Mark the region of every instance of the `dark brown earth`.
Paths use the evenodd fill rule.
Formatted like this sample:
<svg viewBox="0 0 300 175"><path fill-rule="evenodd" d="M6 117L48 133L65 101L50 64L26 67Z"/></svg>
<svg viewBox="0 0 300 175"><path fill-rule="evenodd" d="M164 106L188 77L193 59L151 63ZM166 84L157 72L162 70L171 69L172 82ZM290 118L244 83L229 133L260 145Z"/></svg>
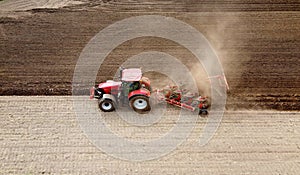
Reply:
<svg viewBox="0 0 300 175"><path fill-rule="evenodd" d="M1 64L0 95L72 95L72 78L75 66L81 52L90 39L105 27L117 21L128 17L149 14L155 14L173 17L188 23L204 34L211 43L220 58L223 65L230 89L228 95L227 108L231 109L248 108L259 109L300 110L300 1L292 0L285 1L281 0L236 0L226 1L222 0L158 1L90 1L85 4L54 9L34 9L26 11L28 15L16 17L4 16L0 17L0 56ZM97 82L103 81L112 77L117 68L128 58L141 52L153 50L166 52L178 58L191 68L193 55L177 44L170 41L157 38L143 37L123 43L109 55L98 73Z"/></svg>

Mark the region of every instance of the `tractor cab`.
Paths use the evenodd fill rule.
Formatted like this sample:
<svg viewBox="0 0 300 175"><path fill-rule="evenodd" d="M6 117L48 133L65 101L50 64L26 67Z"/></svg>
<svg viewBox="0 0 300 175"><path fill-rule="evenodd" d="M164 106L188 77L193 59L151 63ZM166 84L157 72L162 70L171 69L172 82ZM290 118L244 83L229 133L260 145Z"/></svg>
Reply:
<svg viewBox="0 0 300 175"><path fill-rule="evenodd" d="M133 91L136 90L143 88L145 88L151 91L150 80L146 77L144 77L143 78L141 69L137 68L133 68L129 69L121 69L120 74L121 78L120 78L122 83L122 87L127 90L128 90L128 94Z"/></svg>
<svg viewBox="0 0 300 175"><path fill-rule="evenodd" d="M141 84L140 81L142 77L142 73L141 69L133 68L135 69L121 69L120 72L120 77L122 84L121 83L122 87L122 95L127 96L128 96L129 93L135 90L137 90L141 88Z"/></svg>

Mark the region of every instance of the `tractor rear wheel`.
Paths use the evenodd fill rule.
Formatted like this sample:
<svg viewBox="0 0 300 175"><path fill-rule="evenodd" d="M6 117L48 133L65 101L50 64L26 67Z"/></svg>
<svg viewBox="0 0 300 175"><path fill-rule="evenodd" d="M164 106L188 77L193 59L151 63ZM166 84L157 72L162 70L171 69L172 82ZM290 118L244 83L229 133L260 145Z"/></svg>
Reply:
<svg viewBox="0 0 300 175"><path fill-rule="evenodd" d="M139 113L144 113L151 110L151 107L149 102L149 98L144 96L138 95L140 96L136 96L130 99L130 104L131 106L134 110L135 111Z"/></svg>
<svg viewBox="0 0 300 175"><path fill-rule="evenodd" d="M99 104L99 108L104 112L110 112L115 110L115 107L113 101L108 99L104 99L100 100Z"/></svg>

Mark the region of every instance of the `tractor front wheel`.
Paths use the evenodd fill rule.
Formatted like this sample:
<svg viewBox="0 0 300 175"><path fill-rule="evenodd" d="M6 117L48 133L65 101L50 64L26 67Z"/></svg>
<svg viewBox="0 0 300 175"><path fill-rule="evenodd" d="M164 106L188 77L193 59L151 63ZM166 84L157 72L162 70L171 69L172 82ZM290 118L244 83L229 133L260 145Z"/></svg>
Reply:
<svg viewBox="0 0 300 175"><path fill-rule="evenodd" d="M102 99L102 101L101 99L99 103L99 107L102 111L106 112L110 112L115 110L114 104L112 100L106 99Z"/></svg>
<svg viewBox="0 0 300 175"><path fill-rule="evenodd" d="M149 102L149 98L144 96L136 96L130 99L130 104L131 106L134 110L135 111L139 113L144 113L151 110L151 107Z"/></svg>

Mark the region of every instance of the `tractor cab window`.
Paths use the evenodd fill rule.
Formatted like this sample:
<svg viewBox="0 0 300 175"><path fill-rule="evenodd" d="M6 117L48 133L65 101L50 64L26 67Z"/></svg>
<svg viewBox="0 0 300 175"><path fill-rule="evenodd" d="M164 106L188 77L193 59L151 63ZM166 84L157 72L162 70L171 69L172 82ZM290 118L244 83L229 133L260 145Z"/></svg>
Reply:
<svg viewBox="0 0 300 175"><path fill-rule="evenodd" d="M141 88L140 82L138 81L133 81L135 82L131 82L131 84L129 86L129 92L131 92L135 90L137 90Z"/></svg>
<svg viewBox="0 0 300 175"><path fill-rule="evenodd" d="M137 90L141 88L140 82L138 81L134 81L132 82L123 82L122 84L123 94L126 96L131 92L135 90Z"/></svg>

